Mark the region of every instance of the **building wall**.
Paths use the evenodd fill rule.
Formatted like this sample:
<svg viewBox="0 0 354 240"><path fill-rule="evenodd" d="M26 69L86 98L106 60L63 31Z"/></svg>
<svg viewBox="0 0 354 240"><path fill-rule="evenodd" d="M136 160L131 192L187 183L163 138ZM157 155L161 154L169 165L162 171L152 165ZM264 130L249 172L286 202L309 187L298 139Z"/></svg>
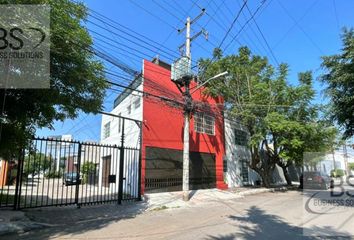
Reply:
<svg viewBox="0 0 354 240"><path fill-rule="evenodd" d="M334 153L329 153L325 155L317 165L317 169L321 171L325 172L329 175L330 175L330 171L334 169L334 165L333 160L335 161L335 168L337 169L341 169L345 171L346 171L346 168L345 153L342 148L340 148L336 150L335 149ZM354 152L352 149L348 148L347 153L347 162L350 163L354 162Z"/></svg>
<svg viewBox="0 0 354 240"><path fill-rule="evenodd" d="M240 145L236 144L235 137L235 129L243 131L247 133L247 129L239 123L235 121L230 120L226 117L224 121L225 125L225 159L227 167L225 174L225 178L229 188L244 186L247 185L256 185L256 181L261 179L257 173L253 170L247 167L248 171L248 180L244 181L242 174L242 161L251 162L251 155L249 150L246 145ZM273 173L273 183L280 184L286 183L282 170L279 166L276 166ZM293 177L293 181L297 181L296 177Z"/></svg>
<svg viewBox="0 0 354 240"><path fill-rule="evenodd" d="M110 113L137 120L142 121L143 111L143 102L141 94L134 91L126 91L127 96L120 102L116 105ZM121 146L121 138L123 130L123 119L114 116L102 115L101 132L101 144L104 144ZM134 183L138 182L138 174L136 166L138 166L139 156L138 154L130 155L134 150L126 150L124 173L125 180L123 187L123 191L132 192L127 188L131 188ZM124 120L124 147L135 148L140 148L140 128L134 121L128 120ZM107 159L110 155L110 174L116 175L118 180L119 166L118 164L120 157L119 151L108 151L102 154L99 160L99 186L103 186L102 179L103 179L104 159ZM110 124L110 133L108 137L105 137L105 125L109 122ZM135 89L142 91L143 89L143 83L141 82ZM111 188L115 187L117 189L110 189L117 192L118 184L111 186ZM135 101L140 100L140 105L136 107ZM129 113L128 107L131 108Z"/></svg>
<svg viewBox="0 0 354 240"><path fill-rule="evenodd" d="M143 101L144 105L143 118L144 122L143 133L143 149L142 154L143 158L142 165L142 189L144 189L145 183L145 167L146 147L158 147L179 150L183 150L183 110L179 107L173 106L173 103L169 103L152 97L146 96ZM190 122L190 151L195 152L202 152L215 154L216 181L217 187L224 187L223 176L224 135L223 119L221 114L214 110L215 116L215 134L214 136L194 132L194 117L192 116ZM151 93L163 97L176 100L183 103L182 95L174 83L170 80L170 71L162 67L148 61L144 61L144 67L143 71L144 75L144 92ZM200 90L193 94L193 99L199 101L211 104L224 104L221 98L214 99L210 97L203 97ZM192 88L197 84L193 82L190 87Z"/></svg>
<svg viewBox="0 0 354 240"><path fill-rule="evenodd" d="M113 109L110 113L117 115L121 115L122 117L126 117L142 121L143 115L143 102L141 94L136 92L132 92L120 103ZM101 134L101 143L103 144L120 145L123 126L123 120L117 117L102 115ZM139 134L140 134L138 125L133 121L125 120L124 124L125 142L125 146L135 148L139 147ZM104 137L105 131L105 125L110 121L110 137ZM137 90L143 91L143 84L141 83L137 88ZM136 109L135 101L140 101L140 106ZM128 108L130 107L131 109L130 114Z"/></svg>
<svg viewBox="0 0 354 240"><path fill-rule="evenodd" d="M252 170L248 168L248 182L243 181L241 173L242 169L242 165L241 161L243 160L250 161L251 157L250 153L247 146L237 145L235 142L235 129L241 130L246 132L246 129L240 124L236 122L231 121L225 118L224 122L225 124L225 159L227 163L227 168L225 176L227 183L229 187L237 187L245 185L252 184L258 179L258 175Z"/></svg>

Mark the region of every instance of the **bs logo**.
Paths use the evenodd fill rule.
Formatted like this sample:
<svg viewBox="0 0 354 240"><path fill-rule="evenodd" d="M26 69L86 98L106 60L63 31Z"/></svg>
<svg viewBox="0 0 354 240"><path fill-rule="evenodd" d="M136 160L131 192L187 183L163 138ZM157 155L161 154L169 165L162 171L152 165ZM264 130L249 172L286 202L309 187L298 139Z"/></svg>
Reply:
<svg viewBox="0 0 354 240"><path fill-rule="evenodd" d="M13 50L19 50L23 48L24 46L24 42L23 37L24 39L24 33L23 29L17 27L13 27L15 28L11 28L8 32L5 28L0 28L0 50L4 50L8 47ZM29 31L40 33L40 38L38 42L38 43L33 46L33 49L37 48L45 39L46 35L42 29L38 28L33 28L31 27L26 29Z"/></svg>

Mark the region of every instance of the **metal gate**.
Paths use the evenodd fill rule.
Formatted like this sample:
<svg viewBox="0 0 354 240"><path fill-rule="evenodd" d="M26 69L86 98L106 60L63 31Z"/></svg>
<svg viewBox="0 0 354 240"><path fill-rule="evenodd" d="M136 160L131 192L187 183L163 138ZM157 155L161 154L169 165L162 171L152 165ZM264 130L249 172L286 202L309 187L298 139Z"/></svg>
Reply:
<svg viewBox="0 0 354 240"><path fill-rule="evenodd" d="M140 186L141 180L141 150L137 148L131 148L114 145L107 145L85 142L60 140L47 138L36 138L30 141L29 147L23 150L19 158L8 162L13 166L9 170L15 184L7 184L7 186L0 186L0 207L13 207L16 209L49 206L58 206L76 204L77 206L110 202L116 202L120 205L123 200L140 200L141 194Z"/></svg>

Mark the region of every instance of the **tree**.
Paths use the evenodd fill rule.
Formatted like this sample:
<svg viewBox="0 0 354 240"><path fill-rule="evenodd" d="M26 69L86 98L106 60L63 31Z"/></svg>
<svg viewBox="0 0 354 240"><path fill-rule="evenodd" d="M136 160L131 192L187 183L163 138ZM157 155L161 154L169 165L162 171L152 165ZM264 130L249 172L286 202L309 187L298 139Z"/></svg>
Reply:
<svg viewBox="0 0 354 240"><path fill-rule="evenodd" d="M312 85L312 74L308 72L299 74L299 83L296 87L291 85L286 81L288 69L287 64L282 64L276 69L269 64L266 58L253 55L247 47L241 47L237 55L232 55L220 58L220 51L213 51L219 55L214 63L209 59L203 59L199 62L203 68L203 78L207 79L215 74L225 71L230 73L227 81L219 81L209 82L206 93L215 96L220 95L224 97L226 110L230 116L239 120L247 129L250 135L249 147L251 154L250 168L259 174L265 187L270 187L272 180L272 175L276 164L282 167L287 183L291 184L288 168L291 164L302 165L304 152L322 150L326 148L327 138L330 142L330 129L325 122L318 121L318 108L310 103L315 95Z"/></svg>
<svg viewBox="0 0 354 240"><path fill-rule="evenodd" d="M326 91L331 99L331 106L330 117L341 126L344 127L344 137L349 137L354 135L354 63L354 33L353 29L344 29L342 36L343 47L341 53L330 56L322 57L322 66L327 72L321 76L322 81L328 84Z"/></svg>
<svg viewBox="0 0 354 240"><path fill-rule="evenodd" d="M25 177L28 177L28 175L33 175L31 176L37 175L44 172L51 167L52 158L49 156L44 155L46 154L35 152L33 152L25 156L24 161L23 169L23 173Z"/></svg>
<svg viewBox="0 0 354 240"><path fill-rule="evenodd" d="M86 183L90 182L90 180L90 178L92 183L93 181L93 184L95 180L94 179L92 180L93 179L96 174L97 168L97 164L93 162L85 162L81 167L81 172L83 176L83 182Z"/></svg>
<svg viewBox="0 0 354 240"><path fill-rule="evenodd" d="M93 53L89 49L93 43L88 31L80 24L87 18L87 9L83 4L68 0L16 0L10 2L13 4L49 4L51 8L50 25L50 38L51 42L50 57L50 89L0 89L0 106L4 106L1 118L1 127L0 156L7 158L18 152L20 147L26 145L27 140L34 134L36 128L48 127L52 128L53 122L57 120L62 121L68 118L72 119L78 116L79 112L90 113L96 113L102 108L102 104L105 93L106 84L103 69L103 64L94 57ZM0 0L0 4L5 4L9 1Z"/></svg>
<svg viewBox="0 0 354 240"><path fill-rule="evenodd" d="M349 167L350 170L354 171L354 163L348 163Z"/></svg>

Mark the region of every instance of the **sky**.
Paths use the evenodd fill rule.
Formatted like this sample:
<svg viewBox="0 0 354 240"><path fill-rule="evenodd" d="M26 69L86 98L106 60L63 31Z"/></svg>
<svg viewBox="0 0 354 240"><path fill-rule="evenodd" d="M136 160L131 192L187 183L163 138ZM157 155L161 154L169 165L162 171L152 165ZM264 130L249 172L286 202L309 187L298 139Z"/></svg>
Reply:
<svg viewBox="0 0 354 240"><path fill-rule="evenodd" d="M266 56L275 67L279 63L287 63L290 69L288 80L291 84L297 85L297 73L309 70L313 72L317 93L315 103L326 103L323 93L324 86L317 79L324 71L321 67L321 57L338 53L342 47L340 36L342 27L352 27L354 22L354 0L275 0L249 0L247 4L249 11L245 6L227 36L226 33L239 11L244 2L240 0L120 0L87 0L82 2L91 10L87 20L84 24L89 30L92 36L96 47L108 53L115 58L137 71L141 71L142 58L150 59L158 54L162 60L170 63L180 55L178 48L185 40L185 32L179 34L177 30L183 28L188 15L193 19L201 13L201 9L205 8L205 13L192 26L192 35L196 34L203 28L207 31L209 36L207 40L200 36L193 41L191 50L193 62L203 58L211 58L213 49L220 44L225 35L225 40L221 46L224 55L236 53L238 48L245 45L249 47L254 54ZM41 129L37 131L37 136L46 136L70 134L77 140L100 140L101 115L88 115L80 113L77 119L54 123L55 130ZM156 48L140 46L141 41L134 42L116 29L122 29L118 24L124 26L127 33L133 36L144 36L146 41ZM113 107L113 102L120 90L107 90L104 106L105 111L111 111ZM125 74L117 67L105 62L106 69L115 73ZM103 19L102 15L106 17L103 22L97 19ZM253 20L250 16L256 11ZM121 83L128 85L126 81Z"/></svg>

